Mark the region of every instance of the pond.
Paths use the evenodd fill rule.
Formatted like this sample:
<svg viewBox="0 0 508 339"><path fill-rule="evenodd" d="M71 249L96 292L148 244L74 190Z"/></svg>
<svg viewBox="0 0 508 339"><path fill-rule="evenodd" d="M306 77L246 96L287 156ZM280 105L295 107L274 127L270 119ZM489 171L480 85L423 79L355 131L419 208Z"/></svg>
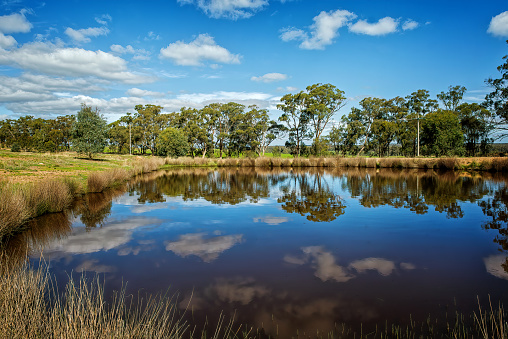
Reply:
<svg viewBox="0 0 508 339"><path fill-rule="evenodd" d="M103 276L107 290L119 290L127 281L127 291L132 294L141 289L151 293L169 290L168 294L178 294L178 305L197 322L217 318L220 312L227 318L234 316L236 322L262 328L267 333L287 337L299 331L309 333L332 331L336 324L345 323L354 327L390 323L404 324L412 320L423 321L457 311L469 314L478 309L478 297L481 301L508 302L508 201L507 176L461 174L452 172L342 169L334 170L269 170L239 168L235 169L178 169L158 172L141 178L120 189L89 195L76 203L71 212L48 215L34 221L30 231L15 238L9 246L11 253L29 248L33 262L39 260L41 251L58 280L67 282L69 272L95 272Z"/></svg>

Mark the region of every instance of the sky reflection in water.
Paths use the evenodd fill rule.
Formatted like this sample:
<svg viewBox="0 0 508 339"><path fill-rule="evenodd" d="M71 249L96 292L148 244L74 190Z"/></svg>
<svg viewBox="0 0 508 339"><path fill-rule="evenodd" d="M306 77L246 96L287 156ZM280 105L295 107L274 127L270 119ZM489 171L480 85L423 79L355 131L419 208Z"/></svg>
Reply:
<svg viewBox="0 0 508 339"><path fill-rule="evenodd" d="M144 178L123 189L85 198L65 217L61 217L56 231L50 216L38 220L39 235L34 231L19 237L11 247L30 247L38 259L37 248L43 248L44 257L50 261L53 272L63 279L69 271L104 273L107 287L116 290L127 280L130 293L142 289L151 292L169 289L180 294L180 307L193 309L195 316L216 314L219 309L228 314L237 310L237 321L265 327L267 333L278 327L279 333L293 333L295 328L308 331L333 329L334 323L377 323L407 321L409 317L425 319L429 313L440 315L443 305L454 305L463 311L476 309L476 296L508 301L507 205L506 178L469 177L451 173L442 176L432 172L404 172L387 170L281 171L263 171L251 169L213 170L196 169L161 172Z"/></svg>

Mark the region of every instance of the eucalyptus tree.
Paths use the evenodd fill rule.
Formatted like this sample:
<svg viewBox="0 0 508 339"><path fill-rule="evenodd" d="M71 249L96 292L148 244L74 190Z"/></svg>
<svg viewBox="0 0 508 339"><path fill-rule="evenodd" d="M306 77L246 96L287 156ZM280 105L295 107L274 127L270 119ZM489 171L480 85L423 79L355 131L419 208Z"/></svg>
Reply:
<svg viewBox="0 0 508 339"><path fill-rule="evenodd" d="M464 103L457 107L457 111L464 137L464 144L467 156L475 156L479 153L483 155L487 153L492 140L490 134L494 127L493 122L492 124L493 115L490 111L481 105L476 103Z"/></svg>
<svg viewBox="0 0 508 339"><path fill-rule="evenodd" d="M320 139L323 132L330 120L346 103L346 97L344 96L344 92L338 89L334 85L328 84L321 84L319 83L306 87L307 94L305 103L308 116L309 114L310 123L312 126L314 139L313 142L314 153L317 154L321 153Z"/></svg>
<svg viewBox="0 0 508 339"><path fill-rule="evenodd" d="M427 114L422 121L422 149L426 155L445 156L462 155L464 150L463 135L459 117L453 111L438 109L437 111Z"/></svg>
<svg viewBox="0 0 508 339"><path fill-rule="evenodd" d="M483 105L487 108L491 110L494 118L495 128L498 132L496 136L498 138L502 138L508 136L508 55L506 55L501 59L505 60L503 64L497 67L501 77L496 79L489 78L485 81L487 85L492 88L492 92L486 95Z"/></svg>
<svg viewBox="0 0 508 339"><path fill-rule="evenodd" d="M302 91L296 94L286 94L279 100L283 103L277 105L277 108L283 112L283 113L278 120L286 124L289 138L289 144L294 146L295 150L294 152L296 156L300 156L301 147L304 140L310 139L313 135L309 127L311 116L307 107L308 94Z"/></svg>
<svg viewBox="0 0 508 339"><path fill-rule="evenodd" d="M162 106L148 104L146 105L136 105L135 108L136 112L134 115L133 123L137 130L141 135L140 139L142 151L143 154L148 148L154 155L156 152L156 140L160 132L168 126L167 116L161 115Z"/></svg>
<svg viewBox="0 0 508 339"><path fill-rule="evenodd" d="M91 159L95 154L103 151L106 144L107 132L107 124L105 119L99 112L98 108L93 109L89 106L83 104L80 111L76 114L76 119L72 127L72 148L79 153L84 153Z"/></svg>
<svg viewBox="0 0 508 339"><path fill-rule="evenodd" d="M446 110L456 112L465 92L467 91L466 87L457 85L458 86L449 86L448 91L446 92L442 92L436 96L443 104Z"/></svg>
<svg viewBox="0 0 508 339"><path fill-rule="evenodd" d="M421 89L412 93L406 97L406 102L408 110L407 120L416 120L417 124L415 133L414 138L416 146L416 156L420 156L420 121L425 115L434 111L438 108L438 104L436 100L430 98L430 93L426 90Z"/></svg>
<svg viewBox="0 0 508 339"><path fill-rule="evenodd" d="M219 114L216 121L218 134L217 138L217 142L219 146L219 150L220 158L222 158L223 153L224 149L228 147L229 142L232 135L232 131L234 131L240 120L239 118L244 111L245 106L234 102L230 102L226 104L220 104L219 109ZM231 148L228 148L228 153L231 154Z"/></svg>

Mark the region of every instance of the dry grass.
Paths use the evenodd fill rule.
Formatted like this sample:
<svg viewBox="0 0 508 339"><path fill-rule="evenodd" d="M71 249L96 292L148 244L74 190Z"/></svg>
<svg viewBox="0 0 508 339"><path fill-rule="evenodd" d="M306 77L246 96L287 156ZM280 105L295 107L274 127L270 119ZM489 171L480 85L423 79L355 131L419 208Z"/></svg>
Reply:
<svg viewBox="0 0 508 339"><path fill-rule="evenodd" d="M87 180L88 192L101 192L106 189L124 182L129 179L133 175L124 169L114 169L109 171L99 172L94 172L89 175Z"/></svg>
<svg viewBox="0 0 508 339"><path fill-rule="evenodd" d="M30 216L26 205L26 201L21 191L13 185L4 183L0 185L0 239L4 235L9 234L11 230L23 224Z"/></svg>
<svg viewBox="0 0 508 339"><path fill-rule="evenodd" d="M34 270L26 265L19 268L2 268L0 275L0 338L176 338L250 338L249 333L240 334L233 330L233 322L225 323L224 317L220 316L217 326L208 336L205 332L196 333L193 327L183 319L183 314L177 307L177 299L165 295L132 297L126 295L124 290L115 293L111 300L105 299L103 283L96 277L89 282L84 275L76 282L71 276L61 297L58 292L46 265L42 264L39 269Z"/></svg>

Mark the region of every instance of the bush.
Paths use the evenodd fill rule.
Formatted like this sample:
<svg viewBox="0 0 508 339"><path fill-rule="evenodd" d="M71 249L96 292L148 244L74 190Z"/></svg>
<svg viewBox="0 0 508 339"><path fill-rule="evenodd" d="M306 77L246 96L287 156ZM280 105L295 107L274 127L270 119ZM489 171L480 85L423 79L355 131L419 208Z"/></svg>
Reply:
<svg viewBox="0 0 508 339"><path fill-rule="evenodd" d="M11 148L11 151L14 152L20 152L21 150L21 148L19 144L18 143L14 143Z"/></svg>
<svg viewBox="0 0 508 339"><path fill-rule="evenodd" d="M168 128L161 132L156 142L158 155L173 157L184 156L187 154L190 148L188 143L187 138L184 133L180 130L176 128Z"/></svg>

